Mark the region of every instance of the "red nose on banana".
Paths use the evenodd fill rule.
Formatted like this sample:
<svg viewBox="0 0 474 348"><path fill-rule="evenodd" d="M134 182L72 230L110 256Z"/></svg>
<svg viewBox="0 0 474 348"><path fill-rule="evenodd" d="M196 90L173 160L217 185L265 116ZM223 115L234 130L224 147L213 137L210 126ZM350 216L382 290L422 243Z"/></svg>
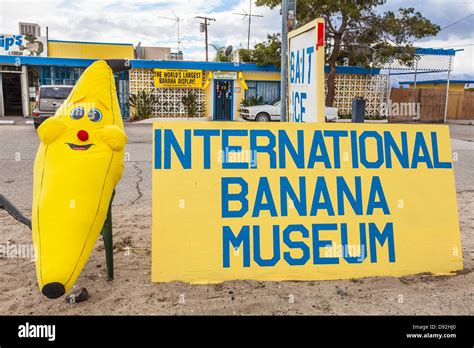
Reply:
<svg viewBox="0 0 474 348"><path fill-rule="evenodd" d="M77 134L78 139L84 142L85 141L87 141L89 137L88 132L84 130L79 130Z"/></svg>

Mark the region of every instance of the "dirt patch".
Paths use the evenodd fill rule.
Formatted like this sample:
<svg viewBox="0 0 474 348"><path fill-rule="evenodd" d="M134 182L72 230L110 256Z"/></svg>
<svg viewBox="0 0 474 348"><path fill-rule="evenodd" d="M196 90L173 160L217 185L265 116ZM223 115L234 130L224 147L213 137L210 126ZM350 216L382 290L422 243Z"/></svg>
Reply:
<svg viewBox="0 0 474 348"><path fill-rule="evenodd" d="M27 258L0 258L0 314L162 314L166 315L199 314L247 315L266 314L274 315L337 314L404 314L473 315L474 308L474 192L462 192L457 195L464 259L464 270L450 276L433 276L428 273L398 278L386 277L328 281L291 282L231 281L220 284L206 285L195 285L179 282L159 284L151 282L151 209L148 205L114 206L115 280L107 281L103 244L100 238L76 285L76 289L85 286L91 296L87 301L75 304L66 303L64 299L48 300L39 293L36 282L34 261ZM31 243L31 231L0 210L0 243L14 243L27 245Z"/></svg>

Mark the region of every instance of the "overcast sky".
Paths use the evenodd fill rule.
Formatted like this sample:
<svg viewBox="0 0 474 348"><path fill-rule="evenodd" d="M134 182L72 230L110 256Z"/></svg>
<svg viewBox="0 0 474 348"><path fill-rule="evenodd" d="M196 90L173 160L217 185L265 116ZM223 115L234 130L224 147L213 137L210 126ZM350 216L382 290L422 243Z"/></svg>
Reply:
<svg viewBox="0 0 474 348"><path fill-rule="evenodd" d="M16 0L0 0L0 33L17 34L19 21L39 23L42 27L43 33L48 25L50 39L131 43L135 45L139 42L144 46L166 46L176 50L177 46L177 28L174 22L158 18L158 16L173 17L178 16L184 20L180 24L182 39L182 48L186 60L204 60L204 35L199 30L199 22L194 16L208 16L216 18L209 28L209 42L221 46L246 47L248 22L233 12L249 11L249 0L139 0L135 1L115 0L85 0L81 1L53 0L30 1ZM474 79L474 15L457 24L443 30L435 37L418 41L420 47L437 47L463 49L465 50L456 54L454 76ZM413 6L433 22L444 27L474 12L474 0L388 0L386 5L380 7L378 11L395 10L401 7ZM267 34L281 31L281 22L279 10L253 6L253 13L265 16L252 18L251 45L263 40ZM210 53L214 57L214 50L211 46Z"/></svg>

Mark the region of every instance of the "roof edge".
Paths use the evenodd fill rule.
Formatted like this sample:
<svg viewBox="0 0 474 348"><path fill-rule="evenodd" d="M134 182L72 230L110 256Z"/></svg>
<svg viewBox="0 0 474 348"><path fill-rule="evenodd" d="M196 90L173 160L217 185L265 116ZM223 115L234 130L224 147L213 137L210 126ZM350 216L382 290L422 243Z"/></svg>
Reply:
<svg viewBox="0 0 474 348"><path fill-rule="evenodd" d="M62 43L75 44L88 44L103 45L107 45L126 46L132 46L133 48L133 44L129 43L112 43L106 42L80 41L60 40L58 40L48 39L48 42Z"/></svg>
<svg viewBox="0 0 474 348"><path fill-rule="evenodd" d="M130 59L131 68L142 68L187 69L220 71L243 71L266 72L280 72L280 69L272 65L261 66L253 63L206 62L194 61L137 60L136 59ZM16 56L0 55L0 64L40 65L52 66L79 67L86 67L99 59L87 58L75 58L43 57ZM374 75L380 74L381 69L377 68L368 68L360 66L336 66L336 73L341 74ZM329 66L324 67L326 73L329 72Z"/></svg>

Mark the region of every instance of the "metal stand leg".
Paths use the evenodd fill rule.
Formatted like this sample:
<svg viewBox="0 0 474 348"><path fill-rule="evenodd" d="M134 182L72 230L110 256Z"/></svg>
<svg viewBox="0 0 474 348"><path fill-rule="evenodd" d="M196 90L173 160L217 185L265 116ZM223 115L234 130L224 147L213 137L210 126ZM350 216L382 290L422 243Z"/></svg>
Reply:
<svg viewBox="0 0 474 348"><path fill-rule="evenodd" d="M106 256L107 274L109 280L114 280L113 252L113 248L112 227L112 202L115 194L114 190L109 204L109 208L107 213L107 217L103 227L101 233L103 237Z"/></svg>
<svg viewBox="0 0 474 348"><path fill-rule="evenodd" d="M22 223L31 229L32 229L31 220L26 217L10 202L1 194L0 195L0 209L4 209L5 210L13 217L18 221Z"/></svg>

